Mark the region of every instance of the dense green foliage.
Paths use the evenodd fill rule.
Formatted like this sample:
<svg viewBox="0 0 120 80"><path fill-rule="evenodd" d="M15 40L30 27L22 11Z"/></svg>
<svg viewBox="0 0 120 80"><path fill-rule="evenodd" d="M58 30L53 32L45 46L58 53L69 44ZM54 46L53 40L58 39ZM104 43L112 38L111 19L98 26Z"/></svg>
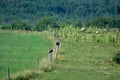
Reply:
<svg viewBox="0 0 120 80"><path fill-rule="evenodd" d="M49 28L59 28L59 26L57 24L56 20L54 18L50 17L42 17L44 18L39 18L41 19L37 20L35 30L40 31L47 30Z"/></svg>
<svg viewBox="0 0 120 80"><path fill-rule="evenodd" d="M29 22L33 23L38 19L44 16L50 16L54 17L59 21L63 22L68 20L71 21L75 20L80 19L85 22L87 22L87 20L90 20L99 16L108 17L115 17L113 16L119 17L119 15L116 8L119 4L119 0L0 0L0 23L8 23L17 20L27 20Z"/></svg>
<svg viewBox="0 0 120 80"><path fill-rule="evenodd" d="M25 22L27 21L17 20L19 21L15 21L9 24L4 24L0 26L0 29L7 30L33 30L33 27L30 25Z"/></svg>
<svg viewBox="0 0 120 80"><path fill-rule="evenodd" d="M32 26L28 25L25 21L16 21L12 23L11 24L11 29L18 30L32 30Z"/></svg>
<svg viewBox="0 0 120 80"><path fill-rule="evenodd" d="M87 24L89 26L95 26L99 28L120 28L120 18L98 18L94 20Z"/></svg>
<svg viewBox="0 0 120 80"><path fill-rule="evenodd" d="M115 53L115 57L114 55L113 60L120 64L120 51L118 51L116 55Z"/></svg>
<svg viewBox="0 0 120 80"><path fill-rule="evenodd" d="M72 27L77 29L77 28L81 29L83 27L90 28L88 27L100 28L105 29L105 28L107 29L118 28L119 31L120 27L120 18L101 18L103 17L95 19L94 20L87 23L85 24L81 22L83 21L79 20L78 20L74 22L69 21L65 23L57 23L56 19L52 17L43 17L39 19L34 23L36 24L32 24L32 25L28 23L25 21L21 20L15 21L11 23L7 24L2 24L0 25L0 29L9 30L27 30L34 31L32 30L38 31L42 31L52 29L59 29L64 28L68 25L71 25Z"/></svg>
<svg viewBox="0 0 120 80"><path fill-rule="evenodd" d="M68 25L74 25L74 27L78 27L80 28L84 26L88 27L89 26L93 26L101 28L120 28L120 16L117 10L117 5L118 7L119 0L98 0L100 1L94 0L11 0L1 0L0 3L0 29L20 30L35 30L39 31L48 30L48 28L57 28L61 27L61 22Z"/></svg>

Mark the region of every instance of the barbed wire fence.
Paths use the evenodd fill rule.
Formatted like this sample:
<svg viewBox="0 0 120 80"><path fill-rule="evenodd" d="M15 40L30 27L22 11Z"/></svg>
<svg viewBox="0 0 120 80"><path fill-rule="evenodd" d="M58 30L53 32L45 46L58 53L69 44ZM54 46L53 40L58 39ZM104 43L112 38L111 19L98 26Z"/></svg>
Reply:
<svg viewBox="0 0 120 80"><path fill-rule="evenodd" d="M16 70L16 66L13 67L14 64L13 63L12 67L8 65L9 66L4 66L0 65L0 80L4 79L3 78L7 80L11 80L11 75L13 75L18 72L24 70L21 68L20 70L19 66ZM55 49L48 49L47 53L48 51L48 58L50 66L49 66L51 70L53 67L53 62L52 64L53 56L53 50L55 50L54 53L55 51L55 56L54 56L56 61L57 58L59 49L60 43L59 39L57 37L56 39L55 32L53 36L56 40L55 41L55 46L54 44L55 48L54 46ZM42 58L40 58L36 56L36 57L31 60L28 61L30 62L26 61L22 61L18 63L20 64L21 62L24 66L24 68L25 68L29 67L27 66L31 64L31 65L35 65L33 66L31 66L27 69L31 68L30 69L32 68L34 72L38 73L37 72L39 71L39 63L41 59ZM42 66L41 64L40 66ZM25 67L26 66L28 67Z"/></svg>
<svg viewBox="0 0 120 80"><path fill-rule="evenodd" d="M17 67L18 66L17 68L15 64L11 64L7 66L7 65L4 66L0 65L0 80L11 80L11 76L15 75L16 74L20 71L20 73L24 71L24 67L26 69L27 67L28 71L30 69L34 71L35 72L39 71L38 70L38 64L39 60L37 56L36 58L33 59L28 62L29 61L23 61L25 62L22 61L17 63ZM30 66L31 63L32 66ZM21 63L22 63L22 64L21 65ZM15 65L15 66L14 67L14 65ZM25 66L22 66L23 65Z"/></svg>

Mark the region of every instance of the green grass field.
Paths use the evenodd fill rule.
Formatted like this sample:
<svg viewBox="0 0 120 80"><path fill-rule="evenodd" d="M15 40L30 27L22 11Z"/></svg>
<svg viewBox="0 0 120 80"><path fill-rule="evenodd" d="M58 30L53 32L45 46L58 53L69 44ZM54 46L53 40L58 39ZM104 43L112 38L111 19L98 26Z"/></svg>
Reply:
<svg viewBox="0 0 120 80"><path fill-rule="evenodd" d="M47 72L40 74L35 78L31 80L119 80L120 78L120 65L115 63L114 60L112 63L111 61L112 57L116 54L116 52L120 50L120 45L114 44L110 44L92 43L84 43L69 41L63 41L62 44L62 52L60 52L59 58L55 63L55 69L51 72Z"/></svg>
<svg viewBox="0 0 120 80"><path fill-rule="evenodd" d="M119 51L120 51L120 44L114 43L107 43L87 42L83 42L67 41L61 40L61 45L59 53L58 58L53 64L53 70L49 72L41 72L33 77L32 77L28 80L119 80L120 78L120 65L115 63L114 61L111 61L114 55ZM48 48L52 46L53 47L54 43L53 45L54 40L50 40L50 38L46 38L49 36L47 36L48 34L44 32L40 33L36 32L24 32L16 31L12 32L8 31L1 31L0 34L0 66L8 66L10 67L13 74L21 72L25 70L34 70L35 68L35 57L38 56L39 56L40 60L48 55L47 52ZM1 77L5 76L6 72L6 70L0 69L0 75ZM20 80L24 80L26 79L22 79Z"/></svg>
<svg viewBox="0 0 120 80"><path fill-rule="evenodd" d="M36 61L35 58L38 57L40 58L38 59L40 59L48 55L47 50L48 52L48 48L51 48L53 46L52 39L51 41L47 35L44 35L48 32L41 32L43 33L36 32L32 32L16 31L0 31L0 78L2 77L6 77L7 72L6 67L9 67L10 69L11 75L19 72L20 70L20 72L24 70L30 70L28 69L32 70L31 69L35 70L36 63L34 62Z"/></svg>

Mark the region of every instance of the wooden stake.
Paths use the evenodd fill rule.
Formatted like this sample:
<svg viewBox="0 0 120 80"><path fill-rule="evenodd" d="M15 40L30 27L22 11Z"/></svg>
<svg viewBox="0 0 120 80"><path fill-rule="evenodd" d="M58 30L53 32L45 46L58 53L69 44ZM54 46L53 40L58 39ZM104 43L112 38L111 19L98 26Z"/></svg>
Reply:
<svg viewBox="0 0 120 80"><path fill-rule="evenodd" d="M55 59L57 59L58 51L59 46L56 45L56 52Z"/></svg>
<svg viewBox="0 0 120 80"><path fill-rule="evenodd" d="M60 44L59 40L57 38L56 45L56 52L55 57L57 60L58 51Z"/></svg>
<svg viewBox="0 0 120 80"><path fill-rule="evenodd" d="M8 80L10 80L10 70L8 66L7 71Z"/></svg>
<svg viewBox="0 0 120 80"><path fill-rule="evenodd" d="M49 49L48 51L48 55L50 63L50 67L52 70L52 52L54 51Z"/></svg>
<svg viewBox="0 0 120 80"><path fill-rule="evenodd" d="M36 57L36 70L38 73L38 57Z"/></svg>

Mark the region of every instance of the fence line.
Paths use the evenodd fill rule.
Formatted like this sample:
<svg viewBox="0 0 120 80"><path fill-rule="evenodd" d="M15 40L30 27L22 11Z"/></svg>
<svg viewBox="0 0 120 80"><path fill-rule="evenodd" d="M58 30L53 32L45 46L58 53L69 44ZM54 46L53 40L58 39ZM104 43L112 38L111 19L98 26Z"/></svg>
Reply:
<svg viewBox="0 0 120 80"><path fill-rule="evenodd" d="M12 67L5 67L5 66L0 66L0 71L2 69L2 70L5 70L5 73L6 73L6 71L7 71L7 75L6 76L7 76L7 80L10 80L11 79L12 69L13 69ZM51 49L48 50L48 58L49 58L49 63L50 63L50 69L52 69L53 67L52 59L53 59L53 50ZM59 49L60 42L58 41L58 38L55 44L56 49L55 49L55 57L57 59L57 55L58 55L58 49ZM39 57L37 57L35 58L35 71L38 72L38 69L39 69ZM33 60L30 60L32 62ZM23 61L20 62L23 63ZM29 63L29 62L28 63ZM6 70L7 69L7 70ZM4 75L4 74L3 75Z"/></svg>

